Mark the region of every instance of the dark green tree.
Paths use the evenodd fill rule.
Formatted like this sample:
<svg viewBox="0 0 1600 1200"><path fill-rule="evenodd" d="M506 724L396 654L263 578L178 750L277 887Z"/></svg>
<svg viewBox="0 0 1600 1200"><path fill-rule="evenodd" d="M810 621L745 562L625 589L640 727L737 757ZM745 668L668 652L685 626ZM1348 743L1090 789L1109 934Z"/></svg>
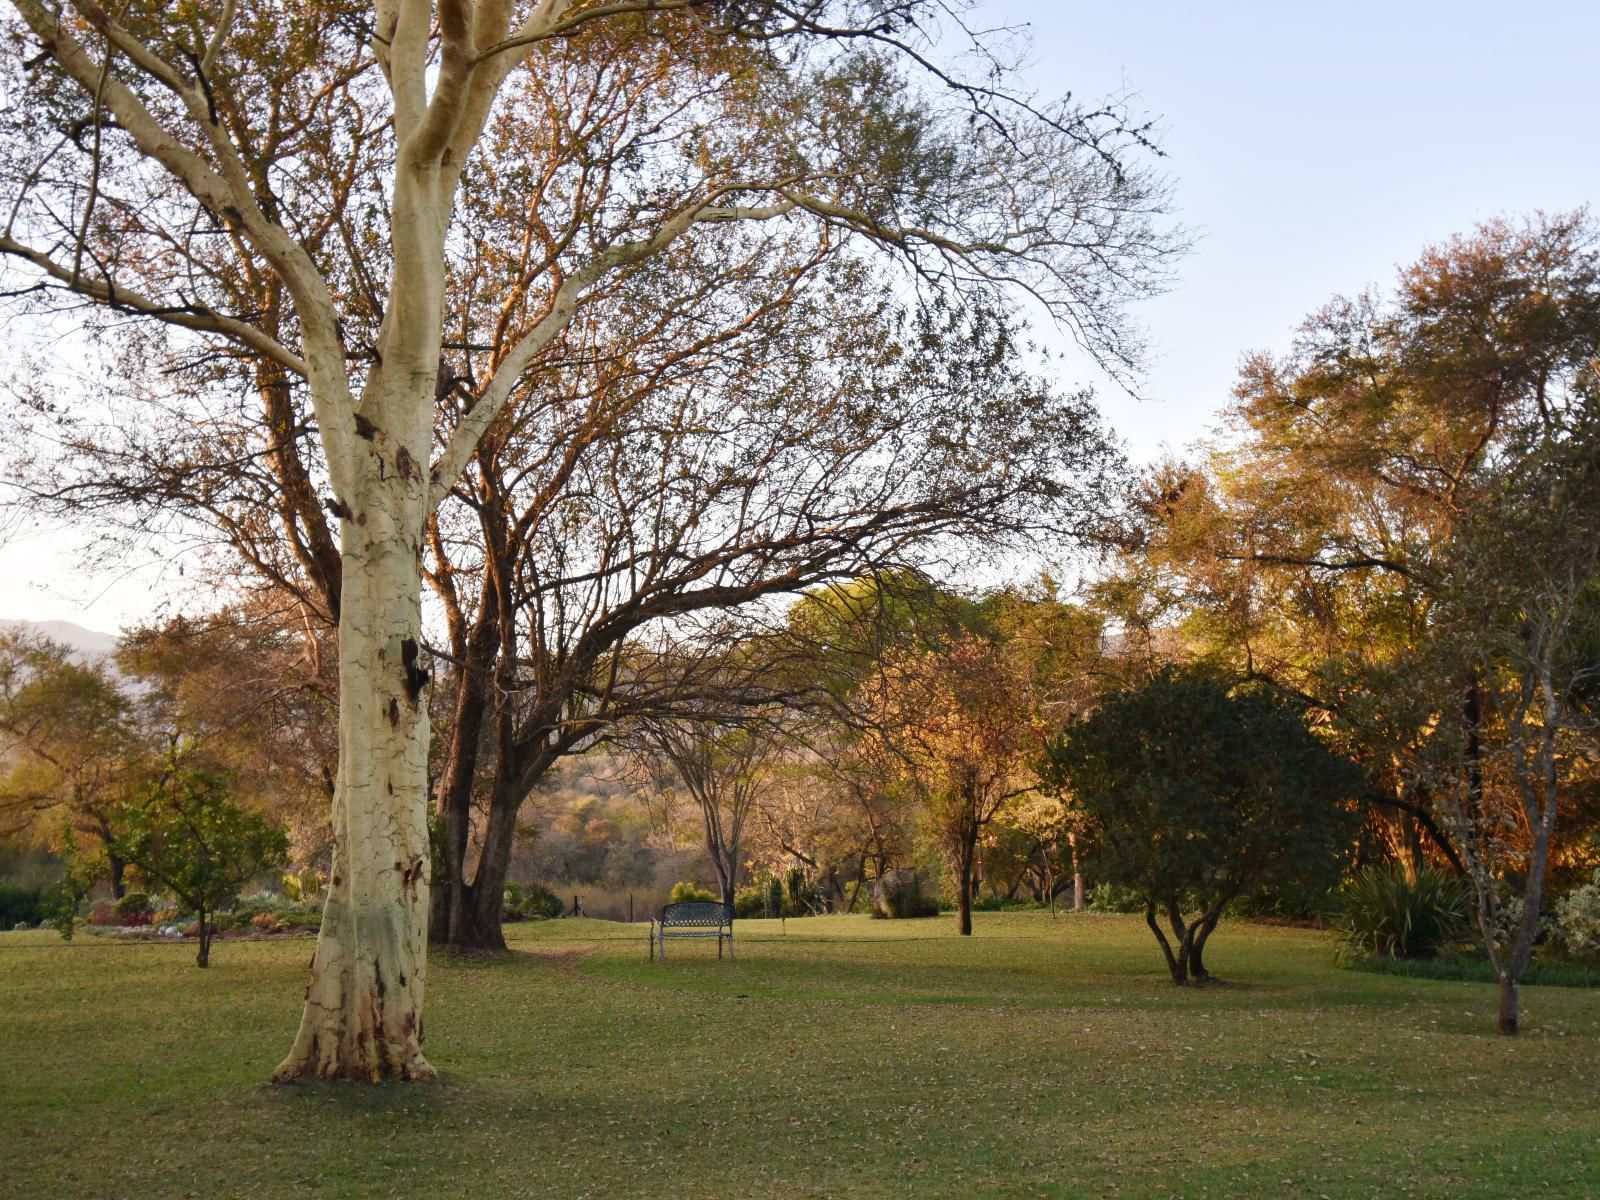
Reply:
<svg viewBox="0 0 1600 1200"><path fill-rule="evenodd" d="M1361 793L1360 770L1322 745L1283 702L1263 689L1233 688L1208 673L1167 668L1140 689L1113 693L1090 715L1072 724L1046 751L1039 769L1048 786L1071 795L1082 817L1088 860L1095 878L1135 890L1144 900L1146 921L1159 942L1175 985L1210 979L1202 957L1206 943L1229 903L1250 891L1285 882L1334 881L1357 824L1351 801ZM1157 918L1166 919L1170 941Z"/></svg>
<svg viewBox="0 0 1600 1200"><path fill-rule="evenodd" d="M113 847L126 861L137 866L147 880L169 889L199 916L198 966L207 968L212 934L210 915L235 901L242 887L262 871L283 864L289 850L285 829L260 814L244 810L231 799L222 777L205 771L180 771L149 790L143 798L119 806Z"/></svg>

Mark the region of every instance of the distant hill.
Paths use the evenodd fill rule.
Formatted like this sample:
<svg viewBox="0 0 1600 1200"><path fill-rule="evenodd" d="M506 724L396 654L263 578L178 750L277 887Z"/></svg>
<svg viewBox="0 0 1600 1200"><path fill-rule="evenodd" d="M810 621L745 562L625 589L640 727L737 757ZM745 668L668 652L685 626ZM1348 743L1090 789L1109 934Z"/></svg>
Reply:
<svg viewBox="0 0 1600 1200"><path fill-rule="evenodd" d="M71 647L74 652L73 657L83 661L109 657L116 647L117 636L91 630L70 622L57 620L39 622L0 618L0 628L8 631L20 629L42 634L54 641Z"/></svg>

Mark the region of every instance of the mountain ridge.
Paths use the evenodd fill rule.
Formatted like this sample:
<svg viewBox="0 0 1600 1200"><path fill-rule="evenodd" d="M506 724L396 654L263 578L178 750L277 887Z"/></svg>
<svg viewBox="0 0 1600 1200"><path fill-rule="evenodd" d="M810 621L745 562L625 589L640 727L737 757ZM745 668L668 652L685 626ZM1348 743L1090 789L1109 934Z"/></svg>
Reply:
<svg viewBox="0 0 1600 1200"><path fill-rule="evenodd" d="M8 632L18 630L40 634L69 647L73 652L72 657L81 661L109 658L115 650L118 640L117 635L96 631L65 620L34 621L22 619L0 618L0 629Z"/></svg>

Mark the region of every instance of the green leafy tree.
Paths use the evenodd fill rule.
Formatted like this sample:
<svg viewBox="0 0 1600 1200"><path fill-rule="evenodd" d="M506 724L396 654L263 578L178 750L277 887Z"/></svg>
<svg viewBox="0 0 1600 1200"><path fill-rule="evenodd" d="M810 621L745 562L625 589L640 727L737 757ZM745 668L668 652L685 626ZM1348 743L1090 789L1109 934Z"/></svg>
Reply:
<svg viewBox="0 0 1600 1200"><path fill-rule="evenodd" d="M63 831L59 849L63 867L61 876L51 890L47 900L47 911L51 926L68 942L73 938L78 908L88 896L96 883L106 875L107 867L104 848L86 852L79 847L69 824Z"/></svg>
<svg viewBox="0 0 1600 1200"><path fill-rule="evenodd" d="M285 829L257 813L246 811L233 802L221 777L201 771L182 771L153 788L141 799L123 804L117 812L115 850L137 867L148 881L166 888L199 915L198 966L208 967L212 932L210 915L236 901L243 886L262 871L283 864L289 850Z"/></svg>
<svg viewBox="0 0 1600 1200"><path fill-rule="evenodd" d="M1359 769L1323 746L1285 704L1263 690L1229 688L1209 673L1165 669L1141 689L1111 694L1092 714L1076 722L1046 750L1040 768L1047 785L1072 793L1084 824L1089 862L1097 880L1134 890L1143 900L1146 921L1160 944L1175 985L1209 980L1203 956L1206 943L1229 903L1252 890L1284 882L1324 879L1331 887L1356 826L1349 802L1362 788ZM1165 934L1157 918L1164 918L1172 936Z"/></svg>

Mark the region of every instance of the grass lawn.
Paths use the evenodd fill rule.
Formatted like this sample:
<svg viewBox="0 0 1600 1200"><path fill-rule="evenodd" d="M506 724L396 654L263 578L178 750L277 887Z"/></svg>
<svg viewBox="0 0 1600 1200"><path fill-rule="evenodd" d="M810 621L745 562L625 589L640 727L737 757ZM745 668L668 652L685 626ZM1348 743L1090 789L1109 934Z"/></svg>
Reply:
<svg viewBox="0 0 1600 1200"><path fill-rule="evenodd" d="M1229 983L1210 989L1173 989L1143 921L1117 916L978 915L975 938L955 938L952 919L875 923L859 917L740 923L738 962L717 962L714 943L673 942L667 963L647 963L641 929L584 919L510 927L516 952L502 960L434 958L427 1011L428 1051L442 1078L425 1086L262 1085L294 1032L311 941L219 942L209 971L195 969L192 945L129 945L83 934L70 945L45 932L0 934L0 1197L674 1197L1392 1197L1600 1197L1600 992L1530 987L1521 1038L1496 1038L1491 986L1337 971L1327 942L1311 932L1228 925L1215 934L1206 963Z"/></svg>

